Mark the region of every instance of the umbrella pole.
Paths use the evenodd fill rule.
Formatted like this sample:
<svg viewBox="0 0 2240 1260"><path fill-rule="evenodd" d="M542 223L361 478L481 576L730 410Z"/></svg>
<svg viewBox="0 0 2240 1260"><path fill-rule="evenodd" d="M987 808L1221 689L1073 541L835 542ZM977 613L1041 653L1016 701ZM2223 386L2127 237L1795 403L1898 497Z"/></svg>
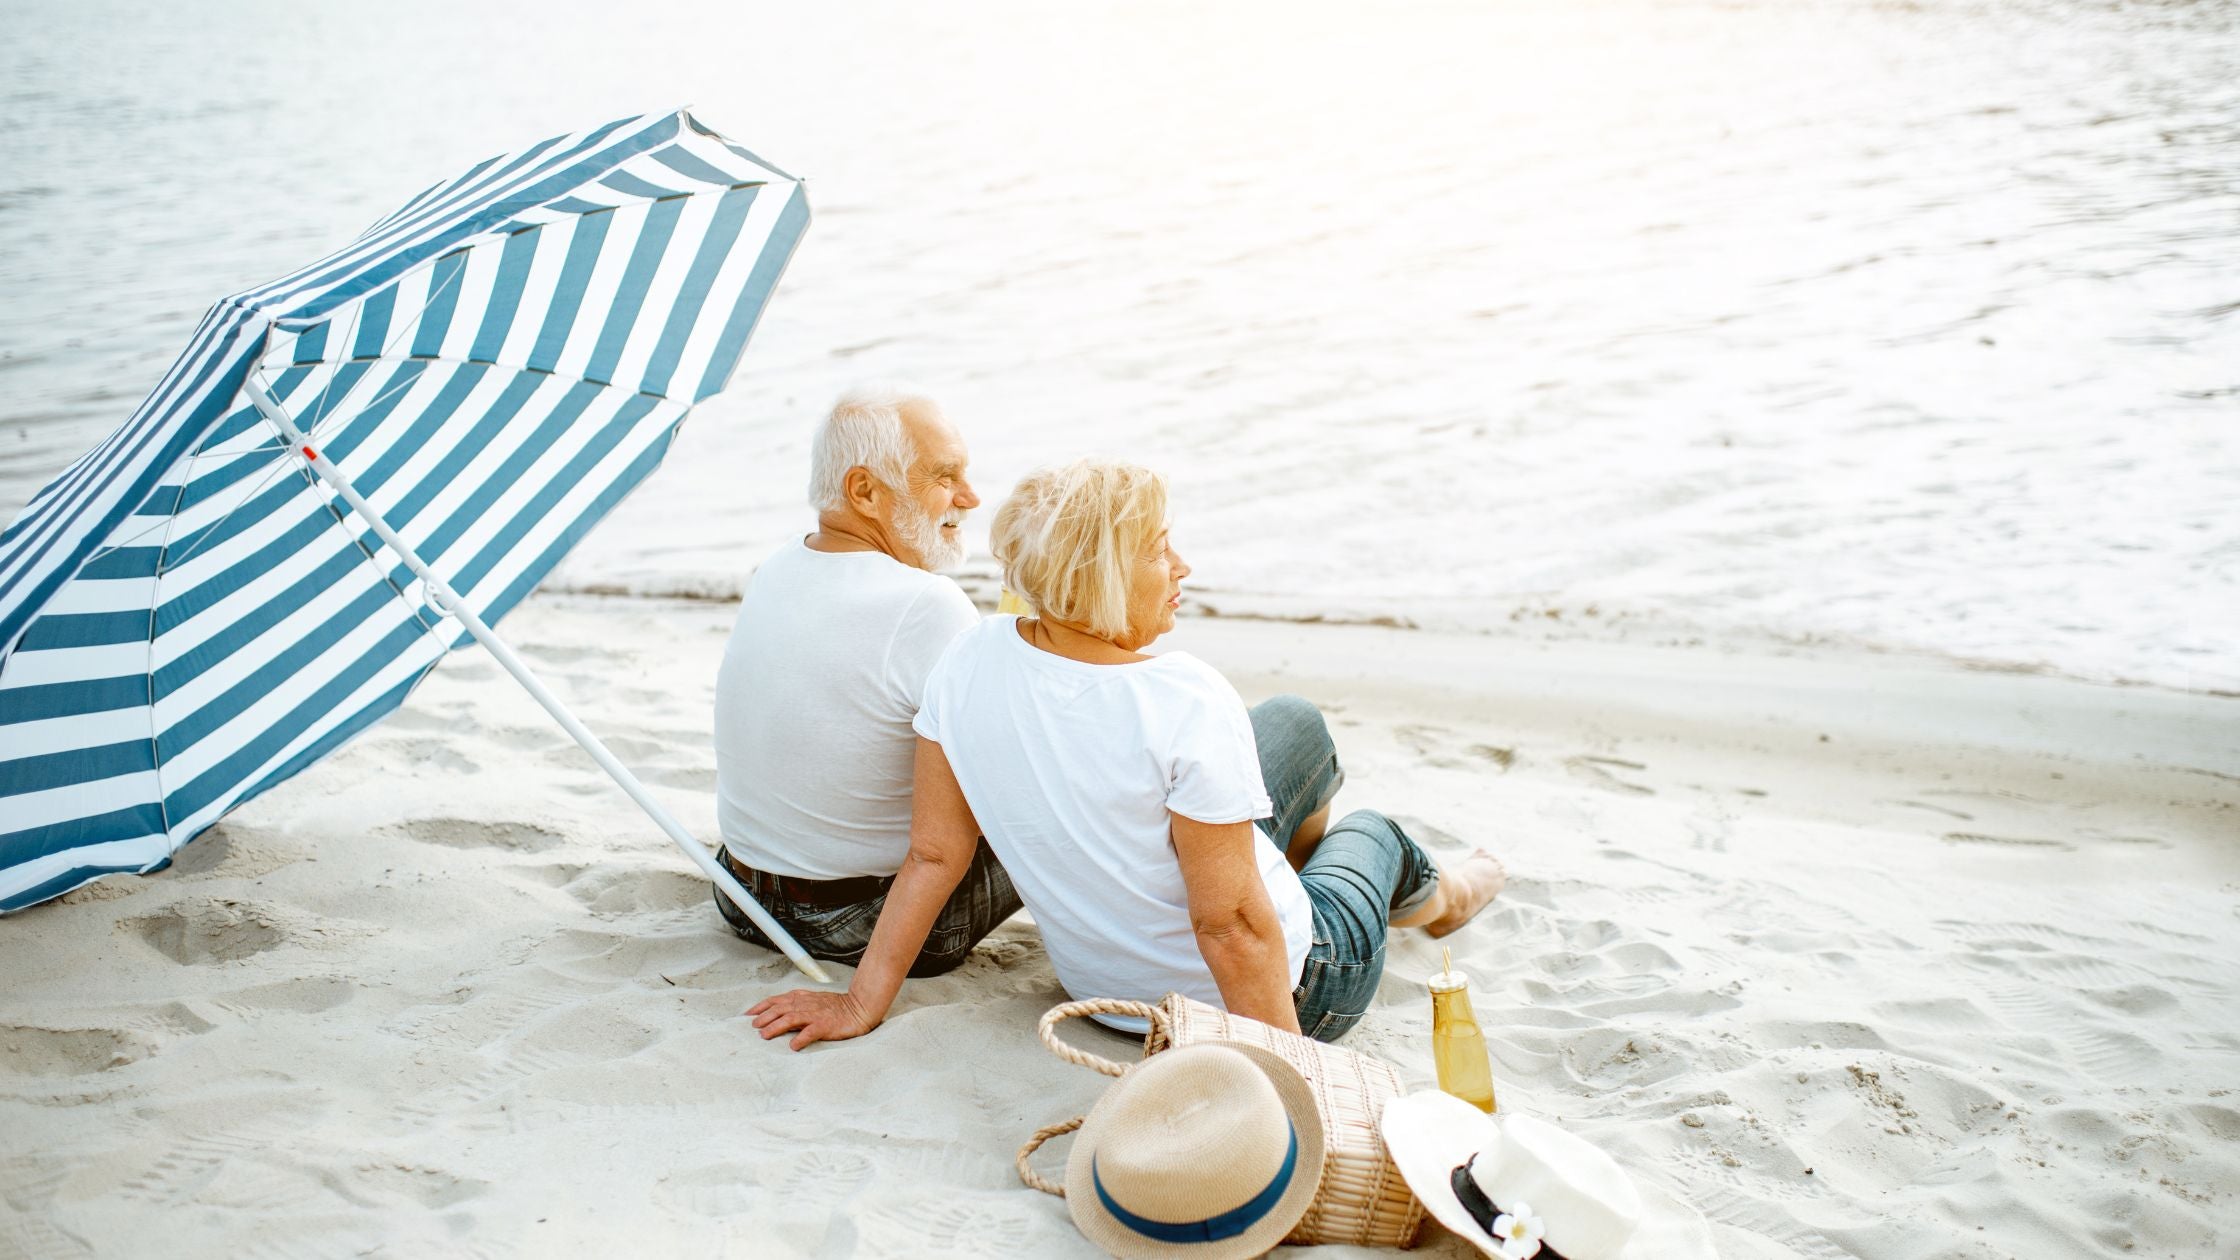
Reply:
<svg viewBox="0 0 2240 1260"><path fill-rule="evenodd" d="M252 375L243 386L254 406L306 460L315 474L353 509L426 585L443 609L456 618L625 791L736 906L813 982L830 983L828 975L713 856L585 726L555 697L502 639L473 612L444 579L429 568L369 503L364 500L337 467L319 453L277 402Z"/></svg>

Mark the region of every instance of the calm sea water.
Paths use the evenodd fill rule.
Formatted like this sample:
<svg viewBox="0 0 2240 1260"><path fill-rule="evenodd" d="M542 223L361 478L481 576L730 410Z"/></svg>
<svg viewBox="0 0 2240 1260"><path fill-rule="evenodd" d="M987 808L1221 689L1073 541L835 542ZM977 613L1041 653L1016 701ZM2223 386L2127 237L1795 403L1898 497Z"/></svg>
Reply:
<svg viewBox="0 0 2240 1260"><path fill-rule="evenodd" d="M865 377L908 377L944 399L974 445L974 475L991 500L1033 464L1092 450L1141 457L1173 474L1179 541L1218 608L1391 615L1463 627L1531 617L1844 640L2187 687L2240 687L2240 6L2207 4L1575 0L1426 4L613 5L0 3L0 518L131 411L215 297L294 268L471 161L580 124L679 104L810 179L819 217L731 392L694 417L673 460L554 579L579 589L720 592L801 522L807 425L838 388Z"/></svg>

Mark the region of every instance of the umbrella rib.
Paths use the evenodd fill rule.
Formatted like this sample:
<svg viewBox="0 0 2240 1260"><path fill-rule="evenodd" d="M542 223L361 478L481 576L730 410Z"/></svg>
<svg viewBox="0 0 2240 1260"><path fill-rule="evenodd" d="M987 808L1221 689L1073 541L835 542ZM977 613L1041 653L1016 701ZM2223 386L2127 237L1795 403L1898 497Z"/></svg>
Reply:
<svg viewBox="0 0 2240 1260"><path fill-rule="evenodd" d="M192 558L206 543L210 541L234 514L276 480L280 473L285 472L289 466L286 459L278 461L210 527L182 554L175 558L168 557L169 543L168 536L164 549L166 554L160 558L157 573L159 577ZM261 447L253 449L281 449Z"/></svg>
<svg viewBox="0 0 2240 1260"><path fill-rule="evenodd" d="M464 283L465 268L458 269L440 286L430 291L421 308L412 318L399 324L373 360L386 360L408 332L416 329L437 300ZM335 413L366 378L361 376L327 409L323 417L316 405L312 410L309 424L305 429L307 436L320 437L318 425L324 420L332 420ZM402 382L385 390L367 405L369 410L391 397L391 392L412 382ZM366 301L361 300L353 306L353 327L351 341L355 340L356 320L362 317ZM354 355L348 362L360 361ZM335 378L330 376L329 390Z"/></svg>
<svg viewBox="0 0 2240 1260"><path fill-rule="evenodd" d="M433 625L423 619L424 601L416 606L396 582L390 570L392 566L383 566L372 549L368 548L359 530L351 526L347 516L331 496L321 492L321 485L308 463L284 457L280 464L282 468L292 470L305 482L376 574L394 593L400 602L413 608L412 619L425 630L434 633L446 618L439 617ZM285 434L275 434L285 441Z"/></svg>
<svg viewBox="0 0 2240 1260"><path fill-rule="evenodd" d="M332 373L311 407L311 422L310 431L314 432L322 414L331 414L331 409L328 405L340 373ZM349 331L341 340L346 344L354 342L363 319L365 303L361 301L351 306ZM333 407L339 407L356 388L359 382L355 381L343 393L340 398L331 400ZM401 330L393 336L390 345L384 347L384 353L394 345L394 337L403 335ZM424 304L422 315L426 308Z"/></svg>
<svg viewBox="0 0 2240 1260"><path fill-rule="evenodd" d="M412 319L402 323L383 347L376 359L385 359L409 330L415 328L428 309L452 286L462 283L463 269L427 296L420 311ZM176 516L168 513L163 519L128 537L102 546L90 553L82 564L89 564L123 547L129 546L160 531L167 531L175 522ZM311 436L318 436L317 425L322 422L319 413L322 408L326 411L325 420L332 421L335 410L345 403L363 382L363 377L345 390L341 396L328 403L324 396L332 390L334 377L330 377L329 382L322 389L320 398L314 401L312 425L307 431ZM368 405L369 410L415 382L405 381L393 385L374 398ZM188 456L187 481L191 481L197 463L208 453L206 449L198 448ZM364 303L353 305L351 335L345 340L354 340L356 331L363 314ZM242 502L269 483L271 479L269 474ZM243 453L250 453L265 448L261 445ZM167 570L173 562L166 562L160 572ZM233 509L228 510L227 519L239 506L238 502ZM277 436L274 449L281 449L277 444Z"/></svg>

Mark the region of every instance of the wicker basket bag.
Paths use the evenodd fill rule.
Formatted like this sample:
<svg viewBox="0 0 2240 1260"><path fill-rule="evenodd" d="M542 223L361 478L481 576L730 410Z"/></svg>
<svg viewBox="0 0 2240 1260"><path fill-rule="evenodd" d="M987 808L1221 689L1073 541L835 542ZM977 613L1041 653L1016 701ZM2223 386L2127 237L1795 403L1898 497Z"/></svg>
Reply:
<svg viewBox="0 0 2240 1260"><path fill-rule="evenodd" d="M1378 1124L1384 1104L1403 1093L1398 1073L1382 1060L1301 1037L1174 993L1157 1005L1108 999L1068 1002L1050 1009L1039 1022L1038 1037L1061 1059L1116 1077L1127 1071L1124 1065L1069 1045L1056 1036L1056 1026L1067 1019L1100 1014L1144 1018L1152 1025L1144 1046L1144 1058L1167 1049L1217 1040L1238 1041L1266 1048L1297 1068L1312 1089L1326 1129L1327 1155L1324 1174L1311 1207L1284 1242L1294 1244L1332 1243L1382 1247L1411 1247L1425 1211L1387 1155ZM1081 1117L1037 1130L1016 1156L1021 1181L1035 1189L1063 1197L1063 1187L1035 1173L1028 1158L1049 1139L1080 1127Z"/></svg>

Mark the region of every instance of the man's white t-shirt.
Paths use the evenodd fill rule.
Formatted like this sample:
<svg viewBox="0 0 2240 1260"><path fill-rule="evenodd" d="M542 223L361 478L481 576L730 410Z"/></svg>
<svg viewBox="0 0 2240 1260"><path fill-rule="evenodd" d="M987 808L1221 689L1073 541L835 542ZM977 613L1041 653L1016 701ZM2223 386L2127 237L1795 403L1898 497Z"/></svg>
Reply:
<svg viewBox="0 0 2240 1260"><path fill-rule="evenodd" d="M980 618L969 598L948 578L908 566L880 552L819 553L797 539L767 560L750 578L720 669L715 700L718 815L723 842L739 862L767 873L816 879L895 874L908 852L916 739L911 727L930 668L954 638Z"/></svg>
<svg viewBox="0 0 2240 1260"><path fill-rule="evenodd" d="M1133 664L1093 665L1046 653L1021 639L1016 617L996 616L959 635L935 667L914 725L918 733L941 744L983 834L1037 923L1059 982L1077 999L1106 997L1154 1002L1173 990L1220 1007L1224 1003L1193 934L1168 811L1214 825L1270 816L1248 711L1233 687L1216 670L1184 652L1172 652ZM1253 851L1283 931L1292 981L1296 984L1312 941L1312 911L1304 888L1280 851L1255 833Z"/></svg>

